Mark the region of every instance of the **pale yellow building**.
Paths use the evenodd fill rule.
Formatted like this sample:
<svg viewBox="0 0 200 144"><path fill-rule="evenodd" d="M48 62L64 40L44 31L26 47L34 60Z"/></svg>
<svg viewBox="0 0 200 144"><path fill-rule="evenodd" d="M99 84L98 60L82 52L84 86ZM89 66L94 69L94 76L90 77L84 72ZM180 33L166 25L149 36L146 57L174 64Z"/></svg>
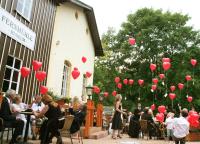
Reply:
<svg viewBox="0 0 200 144"><path fill-rule="evenodd" d="M47 83L47 87L54 92L62 97L66 97L67 96L72 97L76 96L80 97L84 102L86 100L85 87L86 86L93 83L94 61L95 56L102 56L103 52L99 35L94 14L93 8L77 0L67 0L61 4L57 7L54 28L50 58L48 73ZM80 72L80 75L75 81L72 77L71 72L73 71L74 67L78 68ZM84 78L83 74L87 71L92 72L92 76L89 78ZM81 59L84 55L87 59L86 63L83 63Z"/></svg>

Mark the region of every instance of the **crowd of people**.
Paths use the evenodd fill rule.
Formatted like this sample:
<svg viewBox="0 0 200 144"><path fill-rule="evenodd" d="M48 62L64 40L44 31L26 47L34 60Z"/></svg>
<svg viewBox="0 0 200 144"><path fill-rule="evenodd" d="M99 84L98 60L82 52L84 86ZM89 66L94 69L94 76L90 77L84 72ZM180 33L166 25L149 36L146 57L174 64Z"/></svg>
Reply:
<svg viewBox="0 0 200 144"><path fill-rule="evenodd" d="M123 125L123 118L126 118L126 123L128 123L128 130L127 132L130 137L134 138L138 138L143 135L141 128L141 121L146 119L147 123L147 133L149 138L152 139L152 137L162 138L166 138L166 137L170 140L174 140L176 144L185 144L186 138L186 137L189 133L190 125L187 119L188 115L188 110L185 108L181 109L181 107L178 113L173 112L175 111L165 111L164 115L164 119L163 122L159 121L154 115L152 110L150 108L146 107L142 111L138 109L135 109L133 113L129 112L123 112L122 108L122 104L121 102L122 98L120 94L118 94L115 99L115 105L114 103L115 111L112 120L111 128L113 132L112 133L112 138L114 139L118 138L116 136L116 131L118 131L118 137L121 138L120 134L121 134L122 130L126 128L127 125Z"/></svg>
<svg viewBox="0 0 200 144"><path fill-rule="evenodd" d="M33 140L37 139L37 134L39 134L39 138L42 144L47 144L52 142L52 138L55 137L57 138L57 144L63 144L62 139L59 128L61 128L59 119L67 114L62 112L62 108L54 101L52 97L47 94L42 96L38 95L35 96L31 104L27 104L23 103L20 95L16 95L15 91L10 89L5 93L5 97L1 92L0 103L0 116L4 121L4 127L14 127L14 132L11 139L10 144L13 144L17 142L22 140L25 135L25 131L27 123L27 117L21 112L28 110L32 113L31 117L31 121L29 125L28 137L33 139ZM164 115L164 119L162 122L157 119L150 108L146 107L142 111L138 109L135 109L132 115L132 112L124 112L122 106L122 96L118 93L115 98L114 111L111 122L112 136L113 139L122 138L121 134L125 128L128 135L133 138L138 138L144 135L141 130L141 121L144 120L147 122L148 137L152 140L152 137L163 138L165 131L169 140L174 140L176 144L185 144L185 139L189 132L190 125L187 119L188 114L188 110L186 108L180 109L180 112L176 113L173 111L166 111ZM74 119L72 125L70 129L70 133L75 135L80 130L80 126L84 123L87 111L87 106L80 101L77 97L74 97L71 106L68 107L68 114L74 115ZM128 122L128 125L123 126L124 120L126 117L126 125ZM38 130L38 125L40 129Z"/></svg>
<svg viewBox="0 0 200 144"><path fill-rule="evenodd" d="M22 102L20 95L16 95L16 91L9 89L3 97L3 93L0 93L1 97L0 102L0 116L4 121L4 127L10 127L14 128L14 132L11 139L10 144L15 144L15 143L23 141L23 137L25 136L25 131L27 122L27 118L23 113L24 111L28 111L32 113L31 116L31 121L29 125L28 137L34 140L38 139L36 138L37 134L39 134L40 144L48 144L52 142L52 138L55 137L57 138L57 144L61 144L63 143L59 128L60 130L64 124L63 122L61 126L59 119L65 117L65 113L61 111L62 109L53 99L52 97L47 94L42 96L38 95L35 96L31 104L26 104ZM74 109L72 104L69 108L69 114L74 115L74 120L70 129L70 134L76 134L76 132L80 130L80 125L84 122L86 114L87 107L82 103L78 100L74 101ZM37 130L39 126L39 131Z"/></svg>

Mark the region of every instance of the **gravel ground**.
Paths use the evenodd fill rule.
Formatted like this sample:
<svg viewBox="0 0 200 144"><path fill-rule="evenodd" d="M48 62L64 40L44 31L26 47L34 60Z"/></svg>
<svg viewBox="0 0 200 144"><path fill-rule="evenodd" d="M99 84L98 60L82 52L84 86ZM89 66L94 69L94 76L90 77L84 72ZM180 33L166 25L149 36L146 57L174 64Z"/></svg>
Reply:
<svg viewBox="0 0 200 144"><path fill-rule="evenodd" d="M115 139L117 140L112 139L110 135L108 136L107 137L96 140L90 139L83 139L83 143L86 144L174 144L174 142L165 140L153 140L139 139L129 138L126 134L125 136L124 134L122 139ZM65 137L63 137L63 140L64 144L70 144L70 139ZM41 142L37 140L35 141L30 140L28 141L34 144L38 144ZM200 144L200 142L186 142L186 144ZM74 139L73 142L74 144L78 144L79 143L78 140ZM53 142L53 144L56 144L56 140L54 137Z"/></svg>

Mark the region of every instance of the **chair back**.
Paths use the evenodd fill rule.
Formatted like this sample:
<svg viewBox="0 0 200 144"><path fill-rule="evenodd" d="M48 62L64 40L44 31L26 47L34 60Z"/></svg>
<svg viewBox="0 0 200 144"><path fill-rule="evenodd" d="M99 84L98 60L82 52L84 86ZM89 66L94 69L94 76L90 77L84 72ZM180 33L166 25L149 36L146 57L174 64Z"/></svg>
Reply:
<svg viewBox="0 0 200 144"><path fill-rule="evenodd" d="M69 131L71 127L72 123L74 119L74 116L72 115L69 115L65 116L65 121L62 129L60 130L63 131Z"/></svg>
<svg viewBox="0 0 200 144"><path fill-rule="evenodd" d="M139 121L140 125L142 131L147 131L148 129L148 124L147 120L141 120Z"/></svg>
<svg viewBox="0 0 200 144"><path fill-rule="evenodd" d="M0 131L2 131L4 127L4 121L1 117L0 119Z"/></svg>

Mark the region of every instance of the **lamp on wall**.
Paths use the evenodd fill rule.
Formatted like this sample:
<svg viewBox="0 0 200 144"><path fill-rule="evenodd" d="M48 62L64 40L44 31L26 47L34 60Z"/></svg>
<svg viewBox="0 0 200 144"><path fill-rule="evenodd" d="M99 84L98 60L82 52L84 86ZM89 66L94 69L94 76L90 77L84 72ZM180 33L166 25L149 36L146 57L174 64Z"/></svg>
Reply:
<svg viewBox="0 0 200 144"><path fill-rule="evenodd" d="M92 97L93 87L89 85L89 86L86 87L86 92L88 96L88 98L89 100L93 98L91 98L91 95Z"/></svg>

